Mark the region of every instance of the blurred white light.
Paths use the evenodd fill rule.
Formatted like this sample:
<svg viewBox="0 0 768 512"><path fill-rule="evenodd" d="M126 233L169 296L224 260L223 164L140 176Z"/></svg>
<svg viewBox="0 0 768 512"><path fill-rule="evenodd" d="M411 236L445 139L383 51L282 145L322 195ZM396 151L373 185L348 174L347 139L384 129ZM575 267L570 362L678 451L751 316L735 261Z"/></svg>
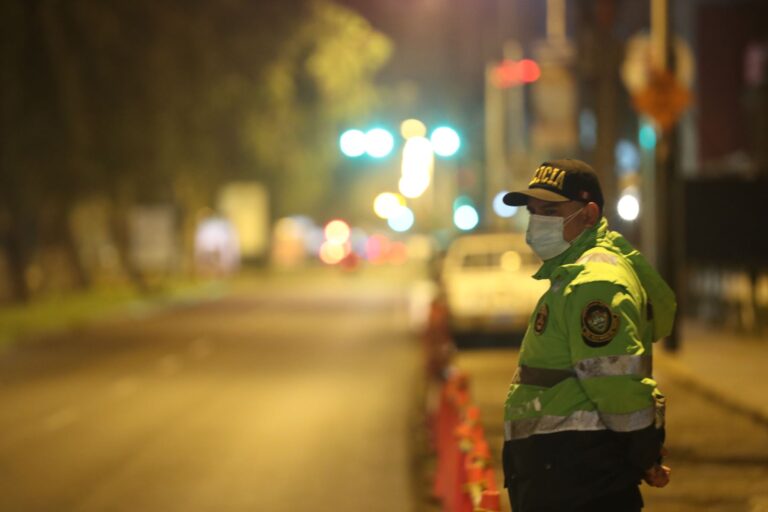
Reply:
<svg viewBox="0 0 768 512"><path fill-rule="evenodd" d="M426 191L430 183L429 174L421 176L416 175L414 176L403 176L399 181L399 189L401 194L406 197L411 199L419 197Z"/></svg>
<svg viewBox="0 0 768 512"><path fill-rule="evenodd" d="M347 156L352 157L360 157L366 150L366 135L361 131L356 129L352 129L344 132L341 136L339 142L341 151Z"/></svg>
<svg viewBox="0 0 768 512"><path fill-rule="evenodd" d="M503 198L509 191L500 191L495 197L493 201L493 208L495 213L500 217L504 218L508 218L513 216L518 212L518 207L514 206L509 206L503 202Z"/></svg>
<svg viewBox="0 0 768 512"><path fill-rule="evenodd" d="M382 158L390 154L394 147L394 138L388 131L381 128L375 128L368 131L365 135L365 152L370 156L376 158Z"/></svg>
<svg viewBox="0 0 768 512"><path fill-rule="evenodd" d="M206 270L223 271L233 271L238 267L240 260L240 250L236 230L230 221L221 217L209 217L201 222L198 227L195 238L196 261L199 267Z"/></svg>
<svg viewBox="0 0 768 512"><path fill-rule="evenodd" d="M403 206L405 202L401 195L388 192L384 192L377 196L374 201L373 208L376 215L381 218L386 219L390 217L394 210L400 206Z"/></svg>
<svg viewBox="0 0 768 512"><path fill-rule="evenodd" d="M460 229L464 231L468 231L476 227L479 222L479 216L477 210L473 207L469 205L462 205L454 211L454 224Z"/></svg>
<svg viewBox="0 0 768 512"><path fill-rule="evenodd" d="M447 157L454 155L460 147L461 141L457 132L451 128L447 127L438 127L432 133L430 139L435 153L440 156Z"/></svg>
<svg viewBox="0 0 768 512"><path fill-rule="evenodd" d="M391 229L397 232L404 232L409 230L413 226L415 219L413 212L407 206L399 206L388 220L388 224Z"/></svg>
<svg viewBox="0 0 768 512"><path fill-rule="evenodd" d="M351 251L349 244L338 244L330 241L326 241L322 245L319 252L319 257L325 264L337 264L347 256Z"/></svg>
<svg viewBox="0 0 768 512"><path fill-rule="evenodd" d="M638 199L634 195L626 194L618 201L617 209L621 218L627 221L634 221L639 216L640 207Z"/></svg>
<svg viewBox="0 0 768 512"><path fill-rule="evenodd" d="M407 140L403 149L402 168L402 175L405 176L429 174L434 164L433 148L431 142L427 139L423 137L414 137Z"/></svg>
<svg viewBox="0 0 768 512"><path fill-rule="evenodd" d="M342 244L348 241L350 236L350 228L348 224L342 220L335 219L326 224L324 231L326 239L330 242L338 244Z"/></svg>
<svg viewBox="0 0 768 512"><path fill-rule="evenodd" d="M402 164L402 176L399 183L399 189L402 195L409 198L415 198L421 196L430 185L434 162L434 155L431 142L427 139L423 137L414 137L407 140L403 149Z"/></svg>

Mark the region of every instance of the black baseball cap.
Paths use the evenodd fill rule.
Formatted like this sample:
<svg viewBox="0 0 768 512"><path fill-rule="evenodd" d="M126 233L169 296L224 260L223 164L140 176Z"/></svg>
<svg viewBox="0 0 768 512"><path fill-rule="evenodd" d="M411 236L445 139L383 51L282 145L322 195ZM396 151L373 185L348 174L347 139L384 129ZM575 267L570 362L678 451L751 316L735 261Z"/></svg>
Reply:
<svg viewBox="0 0 768 512"><path fill-rule="evenodd" d="M597 204L602 212L604 201L597 174L591 166L582 161L573 159L560 159L542 163L536 170L532 179L529 184L527 189L507 193L503 198L504 203L511 206L521 206L526 205L529 197L552 202L563 202L571 200L585 202L593 202Z"/></svg>

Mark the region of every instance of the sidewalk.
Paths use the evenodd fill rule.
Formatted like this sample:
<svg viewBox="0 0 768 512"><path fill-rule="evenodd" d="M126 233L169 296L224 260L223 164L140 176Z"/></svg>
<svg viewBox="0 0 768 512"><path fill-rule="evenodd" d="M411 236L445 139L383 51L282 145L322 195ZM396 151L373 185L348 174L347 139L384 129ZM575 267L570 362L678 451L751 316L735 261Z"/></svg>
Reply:
<svg viewBox="0 0 768 512"><path fill-rule="evenodd" d="M674 380L727 407L747 415L768 426L768 336L752 337L710 328L687 320L682 326L680 350L673 354L666 352L659 343L654 349L654 370L660 381ZM480 409L487 438L492 450L499 486L503 488L501 480L501 447L503 443L503 404L508 386L517 365L518 352L515 348L460 351L454 363L470 376L470 391L473 401ZM508 500L502 499L502 510L508 511Z"/></svg>
<svg viewBox="0 0 768 512"><path fill-rule="evenodd" d="M689 387L720 403L750 416L768 426L768 335L757 337L711 328L699 323L688 321L682 325L680 350L676 353L669 353L661 347L654 352L654 366L656 372L666 377L681 381Z"/></svg>

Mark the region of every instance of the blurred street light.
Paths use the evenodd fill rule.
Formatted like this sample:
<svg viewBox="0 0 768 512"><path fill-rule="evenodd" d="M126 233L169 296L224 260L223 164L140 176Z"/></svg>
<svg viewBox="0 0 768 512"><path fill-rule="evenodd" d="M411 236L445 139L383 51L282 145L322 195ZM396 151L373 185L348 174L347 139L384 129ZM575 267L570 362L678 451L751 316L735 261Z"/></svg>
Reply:
<svg viewBox="0 0 768 512"><path fill-rule="evenodd" d="M442 215L434 210L438 204L435 195L434 186L431 193L425 195L434 181L435 163L435 155L447 158L457 155L462 143L461 138L456 130L448 126L439 126L432 131L430 137L426 137L428 130L423 122L414 118L409 118L400 123L400 133L404 141L402 150L401 175L398 184L399 194L384 192L376 196L373 206L374 212L378 217L387 220L390 228L399 232L407 231L414 225L416 213L405 205L405 198L414 199L425 196L418 204L418 216L433 217L432 221L425 221L423 226L436 226L434 218ZM391 132L379 127L364 132L358 129L347 130L340 136L339 144L343 154L354 158L366 154L375 159L384 158L391 154L395 146L395 140Z"/></svg>
<svg viewBox="0 0 768 512"><path fill-rule="evenodd" d="M503 197L509 192L505 190L498 193L495 197L493 201L493 208L495 213L500 217L505 218L509 218L515 215L518 211L518 207L506 205L503 201Z"/></svg>
<svg viewBox="0 0 768 512"><path fill-rule="evenodd" d="M349 244L350 243L340 244L329 241L325 241L321 246L319 254L319 258L326 264L333 265L342 261L351 251Z"/></svg>
<svg viewBox="0 0 768 512"><path fill-rule="evenodd" d="M325 237L329 242L337 244L344 244L349 240L351 231L349 225L342 220L337 219L329 222L324 229Z"/></svg>
<svg viewBox="0 0 768 512"><path fill-rule="evenodd" d="M417 198L423 195L425 191L429 188L430 181L429 180L429 176L417 175L411 176L404 176L399 180L398 187L402 195L408 198L413 199Z"/></svg>
<svg viewBox="0 0 768 512"><path fill-rule="evenodd" d="M395 211L388 219L388 224L391 229L398 232L406 232L413 226L415 219L413 212L407 206L400 206Z"/></svg>
<svg viewBox="0 0 768 512"><path fill-rule="evenodd" d="M459 150L461 143L460 135L453 129L446 126L435 128L430 137L430 141L435 154L442 157L449 157L454 155Z"/></svg>
<svg viewBox="0 0 768 512"><path fill-rule="evenodd" d="M479 224L479 216L477 210L472 205L466 204L457 208L454 213L454 223L456 227L463 231L468 231L473 229Z"/></svg>
<svg viewBox="0 0 768 512"><path fill-rule="evenodd" d="M617 211L621 218L627 221L635 221L639 215L640 207L638 199L634 193L630 190L626 190L618 202L617 207Z"/></svg>
<svg viewBox="0 0 768 512"><path fill-rule="evenodd" d="M373 207L376 215L383 219L388 219L396 210L399 206L405 206L405 201L403 197L398 194L389 192L385 192L380 194L375 198Z"/></svg>
<svg viewBox="0 0 768 512"><path fill-rule="evenodd" d="M364 132L358 129L351 129L343 132L339 139L339 145L341 150L344 155L352 158L356 158L366 154L373 158L384 158L390 154L394 148L395 141L393 135L385 129L381 128L374 128Z"/></svg>
<svg viewBox="0 0 768 512"><path fill-rule="evenodd" d="M339 143L342 153L349 157L355 158L364 154L366 150L366 134L360 130L354 129L345 131L340 137Z"/></svg>
<svg viewBox="0 0 768 512"><path fill-rule="evenodd" d="M416 198L422 195L429 187L432 178L432 174L434 166L434 155L432 145L429 140L423 137L412 137L406 141L403 151L402 162L402 176L399 183L400 192L406 197L411 198Z"/></svg>
<svg viewBox="0 0 768 512"><path fill-rule="evenodd" d="M365 133L365 152L370 156L374 158L383 158L391 153L394 147L394 138L390 132L381 128L374 128Z"/></svg>

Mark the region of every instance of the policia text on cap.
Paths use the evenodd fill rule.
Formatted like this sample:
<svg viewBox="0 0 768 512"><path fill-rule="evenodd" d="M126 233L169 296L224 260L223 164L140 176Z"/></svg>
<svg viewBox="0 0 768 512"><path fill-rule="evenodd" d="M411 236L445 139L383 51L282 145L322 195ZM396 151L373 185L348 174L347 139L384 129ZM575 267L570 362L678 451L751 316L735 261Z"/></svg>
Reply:
<svg viewBox="0 0 768 512"><path fill-rule="evenodd" d="M639 487L641 481L661 488L669 482L669 468L660 464L664 438L664 399L652 377L652 343L670 333L676 305L673 292L644 258L619 233L609 230L603 214L603 196L595 171L584 162L568 159L545 162L537 169L527 189L507 194L503 199L508 205L527 206L531 216L525 239L544 262L533 278L550 280L550 287L533 311L521 348L518 368L509 389L505 405L505 439L503 460L506 484L514 512L567 511L639 511L643 505Z"/></svg>

